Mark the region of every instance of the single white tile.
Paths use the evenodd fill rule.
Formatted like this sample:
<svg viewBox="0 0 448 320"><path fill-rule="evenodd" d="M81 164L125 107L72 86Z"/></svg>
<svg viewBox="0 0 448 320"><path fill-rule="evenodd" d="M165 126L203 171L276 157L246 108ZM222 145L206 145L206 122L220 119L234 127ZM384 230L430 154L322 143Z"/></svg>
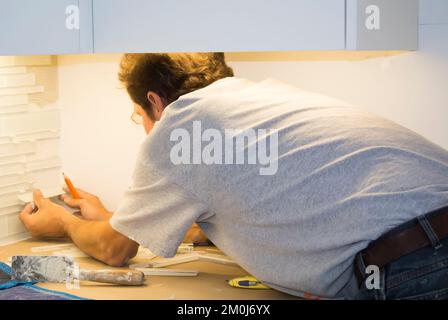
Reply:
<svg viewBox="0 0 448 320"><path fill-rule="evenodd" d="M34 162L35 161L42 160L50 158L57 158L59 155L59 145L60 141L58 137L55 139L42 139L35 142L36 147L33 153L29 153L26 157L26 161ZM57 165L60 166L61 162L57 161Z"/></svg>
<svg viewBox="0 0 448 320"><path fill-rule="evenodd" d="M26 73L27 70L26 67L22 66L18 67L0 67L0 74L19 74Z"/></svg>
<svg viewBox="0 0 448 320"><path fill-rule="evenodd" d="M0 238L0 246L3 246L8 245L31 238L28 232L24 232L19 234L6 236L7 237Z"/></svg>
<svg viewBox="0 0 448 320"><path fill-rule="evenodd" d="M4 88L0 88L0 96L17 95L30 94L37 93L41 93L45 90L43 86L24 86L24 87Z"/></svg>
<svg viewBox="0 0 448 320"><path fill-rule="evenodd" d="M0 217L6 215L8 215L14 213L21 212L22 209L23 211L24 205L22 204L18 205L15 205L3 207L0 207Z"/></svg>
<svg viewBox="0 0 448 320"><path fill-rule="evenodd" d="M35 76L35 75L30 73L28 74L22 74L4 75L0 75L0 88L22 87L23 86L34 86L36 81Z"/></svg>
<svg viewBox="0 0 448 320"><path fill-rule="evenodd" d="M133 267L133 269L143 272L145 275L150 276L166 276L187 277L192 277L197 276L199 272L197 270L177 269L155 268L145 268Z"/></svg>
<svg viewBox="0 0 448 320"><path fill-rule="evenodd" d="M0 135L8 136L15 135L23 134L27 134L35 132L54 131L59 130L61 125L60 116L60 109L48 109L44 110L9 116L5 116L0 118Z"/></svg>
<svg viewBox="0 0 448 320"><path fill-rule="evenodd" d="M229 257L224 255L207 253L201 253L203 254L198 254L198 256L199 260L204 261L221 264L230 265L238 265L234 260Z"/></svg>
<svg viewBox="0 0 448 320"><path fill-rule="evenodd" d="M0 239L6 237L7 237L8 233L8 217L6 216L0 216Z"/></svg>
<svg viewBox="0 0 448 320"><path fill-rule="evenodd" d="M16 192L11 192L13 193L1 194L0 195L0 202L2 205L4 207L23 204L22 203L18 198L18 193Z"/></svg>
<svg viewBox="0 0 448 320"><path fill-rule="evenodd" d="M42 188L40 189L45 198L51 198L56 197L65 193L61 186L57 187L47 188ZM20 193L17 197L19 201L23 204L28 203L33 201L33 192L31 191L27 191L29 192Z"/></svg>
<svg viewBox="0 0 448 320"><path fill-rule="evenodd" d="M49 55L33 55L31 56L0 56L0 67L18 66L22 66L49 65L52 63L51 56Z"/></svg>
<svg viewBox="0 0 448 320"><path fill-rule="evenodd" d="M18 213L15 213L7 216L8 220L8 236L13 235L19 234L27 231L26 230L26 229L21 221L20 221Z"/></svg>
<svg viewBox="0 0 448 320"><path fill-rule="evenodd" d="M58 168L61 167L61 159L58 157L53 157L51 158L47 158L31 161L27 161L25 166L27 171L29 172L40 171L48 169Z"/></svg>
<svg viewBox="0 0 448 320"><path fill-rule="evenodd" d="M23 105L28 104L29 100L28 101L28 97L25 93L25 95L16 95L4 96L0 96L0 107L5 106Z"/></svg>
<svg viewBox="0 0 448 320"><path fill-rule="evenodd" d="M12 138L11 137L3 136L4 137L0 137L0 144L10 143L12 142Z"/></svg>
<svg viewBox="0 0 448 320"><path fill-rule="evenodd" d="M35 153L37 150L37 143L32 141L23 141L21 142L1 144L0 145L0 157L10 156L17 155Z"/></svg>
<svg viewBox="0 0 448 320"><path fill-rule="evenodd" d="M23 162L14 162L10 163L4 163L0 164L0 172L4 175L19 173L24 173L25 171L25 166Z"/></svg>
<svg viewBox="0 0 448 320"><path fill-rule="evenodd" d="M5 115L7 115L17 113L23 113L28 111L29 110L29 106L27 105L13 105L9 106L1 106L0 109L0 116Z"/></svg>
<svg viewBox="0 0 448 320"><path fill-rule="evenodd" d="M63 182L62 175L62 171L60 166L55 166L54 164L50 163L47 168L36 169L28 172L30 179L34 182L33 187L36 188L41 189L57 187L61 186Z"/></svg>
<svg viewBox="0 0 448 320"><path fill-rule="evenodd" d="M7 185L21 182L30 181L32 180L25 174L18 173L3 175L3 173L0 173L0 185ZM1 203L0 205L1 207Z"/></svg>
<svg viewBox="0 0 448 320"><path fill-rule="evenodd" d="M4 156L0 157L0 175L2 175L11 174L5 171L6 168L1 166L8 166L16 164L16 165L19 164L21 169L20 172L24 172L24 168L25 156L23 155L12 155L8 156Z"/></svg>
<svg viewBox="0 0 448 320"><path fill-rule="evenodd" d="M57 250L68 250L75 249L77 248L74 243L73 243L69 242L71 243L65 243L53 245L38 246L34 247L31 248L31 252L35 253L48 252L54 251Z"/></svg>
<svg viewBox="0 0 448 320"><path fill-rule="evenodd" d="M59 130L56 130L52 131L46 131L34 133L20 134L11 139L15 142L25 141L30 140L35 141L39 140L52 139L60 138L60 132Z"/></svg>
<svg viewBox="0 0 448 320"><path fill-rule="evenodd" d="M28 181L29 182L18 182L10 184L2 185L0 185L0 194L13 193L28 192L32 187L32 183Z"/></svg>
<svg viewBox="0 0 448 320"><path fill-rule="evenodd" d="M179 254L172 258L158 258L155 260L151 260L151 263L150 263L153 268L160 268L173 265L189 262L195 261L199 260L198 255L195 253L190 253L186 254Z"/></svg>
<svg viewBox="0 0 448 320"><path fill-rule="evenodd" d="M52 252L52 255L55 256L68 256L74 258L82 258L89 257L89 255L88 255L79 249L75 247L76 248L57 251Z"/></svg>

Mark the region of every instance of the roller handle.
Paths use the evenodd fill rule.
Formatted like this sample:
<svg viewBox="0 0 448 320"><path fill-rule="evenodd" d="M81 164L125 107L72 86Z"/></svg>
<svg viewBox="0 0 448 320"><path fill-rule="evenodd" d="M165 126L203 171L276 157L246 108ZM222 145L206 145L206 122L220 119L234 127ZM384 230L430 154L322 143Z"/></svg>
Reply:
<svg viewBox="0 0 448 320"><path fill-rule="evenodd" d="M121 270L88 270L80 269L78 279L81 280L97 282L114 284L130 286L138 286L144 284L144 273L140 271L134 270L127 270L129 271Z"/></svg>

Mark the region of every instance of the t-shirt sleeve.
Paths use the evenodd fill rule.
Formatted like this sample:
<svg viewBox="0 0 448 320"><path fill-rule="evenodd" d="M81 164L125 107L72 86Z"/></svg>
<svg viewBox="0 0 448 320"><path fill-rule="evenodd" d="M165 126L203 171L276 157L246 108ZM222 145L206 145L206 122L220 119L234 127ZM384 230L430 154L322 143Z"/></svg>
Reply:
<svg viewBox="0 0 448 320"><path fill-rule="evenodd" d="M183 188L174 183L170 182L168 178L155 173L155 170L138 161L134 172L132 185L126 190L121 203L109 222L112 228L132 239L150 250L155 254L162 257L170 257L174 256L188 229L194 222L199 221L202 215L207 214L206 206L192 195L188 194Z"/></svg>

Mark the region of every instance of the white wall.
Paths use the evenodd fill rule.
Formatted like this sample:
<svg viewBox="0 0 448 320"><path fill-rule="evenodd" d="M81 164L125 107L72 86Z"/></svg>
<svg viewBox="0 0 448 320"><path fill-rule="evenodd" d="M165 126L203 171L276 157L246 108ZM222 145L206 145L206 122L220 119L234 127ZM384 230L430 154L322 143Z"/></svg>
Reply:
<svg viewBox="0 0 448 320"><path fill-rule="evenodd" d="M125 90L121 88L117 78L118 62L119 56L59 56L59 104L62 108L61 154L64 172L69 176L75 185L86 190L99 195L106 205L112 210L117 206L123 191L128 185L134 164L135 157L138 147L145 135L142 129L131 122L130 118L133 108Z"/></svg>
<svg viewBox="0 0 448 320"><path fill-rule="evenodd" d="M420 12L420 51L381 58L353 61L344 61L339 58L333 61L304 61L289 59L282 61L229 61L236 75L256 80L272 77L287 81L303 88L341 98L395 121L421 134L448 150L448 0L422 0ZM62 155L65 172L69 174L76 184L100 195L111 209L115 208L119 201L122 191L127 187L138 146L144 137L143 131L133 125L129 119L132 109L130 101L116 79L119 55L101 55L97 56L59 56L60 104L63 108ZM255 54L253 59L260 59Z"/></svg>
<svg viewBox="0 0 448 320"><path fill-rule="evenodd" d="M352 103L395 121L421 134L436 143L448 149L448 24L438 25L420 25L420 51L382 58L359 61L317 61L309 62L303 61L289 62L231 62L238 76L259 80L269 77L279 78L305 89L323 93L346 100Z"/></svg>

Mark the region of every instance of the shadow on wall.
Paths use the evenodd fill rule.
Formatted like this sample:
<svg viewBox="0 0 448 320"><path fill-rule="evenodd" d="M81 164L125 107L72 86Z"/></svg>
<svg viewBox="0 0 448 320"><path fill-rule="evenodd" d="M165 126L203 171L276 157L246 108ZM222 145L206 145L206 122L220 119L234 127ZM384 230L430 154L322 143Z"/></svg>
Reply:
<svg viewBox="0 0 448 320"><path fill-rule="evenodd" d="M404 53L406 51L293 51L289 52L246 52L226 53L226 61L250 61L254 62L269 61L285 62L290 61L356 61L394 56Z"/></svg>
<svg viewBox="0 0 448 320"><path fill-rule="evenodd" d="M291 61L356 61L394 56L404 53L404 51L286 51L284 52L277 51L273 52L229 52L225 53L226 59L228 61L253 61L251 62L272 61L284 62ZM104 63L119 63L122 54L83 54L81 55L63 55L57 56L57 65L61 66L68 65Z"/></svg>

